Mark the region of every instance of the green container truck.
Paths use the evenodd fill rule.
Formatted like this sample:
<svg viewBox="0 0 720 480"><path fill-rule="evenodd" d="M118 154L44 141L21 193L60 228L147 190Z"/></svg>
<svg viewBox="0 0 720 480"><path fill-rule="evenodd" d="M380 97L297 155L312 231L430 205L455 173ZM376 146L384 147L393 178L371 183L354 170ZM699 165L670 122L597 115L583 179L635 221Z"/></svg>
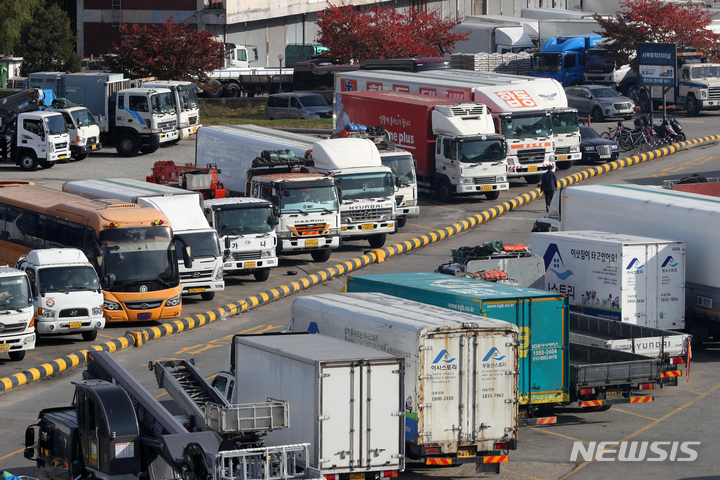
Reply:
<svg viewBox="0 0 720 480"><path fill-rule="evenodd" d="M632 397L634 388L651 388L661 383L661 360L627 352L571 343L569 337L569 308L567 298L557 293L435 273L402 273L378 275L347 276L347 292L379 292L402 298L513 323L519 327L519 398L522 416L535 416L549 413L553 406L577 402L584 407L608 407L615 403L634 403L652 401L652 397Z"/></svg>

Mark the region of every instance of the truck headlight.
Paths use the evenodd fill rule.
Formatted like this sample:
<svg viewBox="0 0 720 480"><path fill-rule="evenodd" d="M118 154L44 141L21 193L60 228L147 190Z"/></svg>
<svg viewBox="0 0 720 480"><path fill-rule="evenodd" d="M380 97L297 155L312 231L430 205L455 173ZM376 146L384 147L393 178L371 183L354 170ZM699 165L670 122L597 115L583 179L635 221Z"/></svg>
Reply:
<svg viewBox="0 0 720 480"><path fill-rule="evenodd" d="M350 224L352 222L352 218L350 217L344 217L346 218L342 218L342 223Z"/></svg>
<svg viewBox="0 0 720 480"><path fill-rule="evenodd" d="M704 99L707 98L707 94L708 94L707 90L700 90L699 93L700 93L700 97Z"/></svg>
<svg viewBox="0 0 720 480"><path fill-rule="evenodd" d="M507 182L507 175L500 175L495 177L495 183L503 183Z"/></svg>
<svg viewBox="0 0 720 480"><path fill-rule="evenodd" d="M261 258L265 258L272 257L273 255L273 251L271 250L265 250L261 251Z"/></svg>
<svg viewBox="0 0 720 480"><path fill-rule="evenodd" d="M417 204L417 200L415 199L407 199L409 200L405 200L405 206L414 206Z"/></svg>
<svg viewBox="0 0 720 480"><path fill-rule="evenodd" d="M516 163L516 159L512 158L513 157L508 157L507 160L508 165L515 165Z"/></svg>
<svg viewBox="0 0 720 480"><path fill-rule="evenodd" d="M49 142L49 151L50 153L54 153L55 151L55 144L51 142Z"/></svg>
<svg viewBox="0 0 720 480"><path fill-rule="evenodd" d="M168 300L167 299L166 306L168 307L172 307L177 306L181 304L181 295L176 295L178 296L173 297Z"/></svg>
<svg viewBox="0 0 720 480"><path fill-rule="evenodd" d="M121 310L121 305L118 303L107 300L104 300L104 309L110 311L117 311Z"/></svg>
<svg viewBox="0 0 720 480"><path fill-rule="evenodd" d="M471 184L474 182L474 178L462 177L460 178L459 179L459 184Z"/></svg>
<svg viewBox="0 0 720 480"><path fill-rule="evenodd" d="M160 133L160 129L153 129L152 128L151 133Z"/></svg>
<svg viewBox="0 0 720 480"><path fill-rule="evenodd" d="M340 234L340 229L338 228L331 228L330 230L329 228L327 234L331 236L336 236Z"/></svg>
<svg viewBox="0 0 720 480"><path fill-rule="evenodd" d="M95 316L101 315L103 311L103 306L101 305L97 306L92 308L92 315Z"/></svg>
<svg viewBox="0 0 720 480"><path fill-rule="evenodd" d="M42 311L42 318L45 319L53 319L55 316L55 314L54 310L49 310L51 309L44 308Z"/></svg>
<svg viewBox="0 0 720 480"><path fill-rule="evenodd" d="M278 232L277 235L280 238L289 238L292 236L291 232Z"/></svg>
<svg viewBox="0 0 720 480"><path fill-rule="evenodd" d="M571 146L569 151L573 153L576 153L580 151L580 146L578 145L576 146Z"/></svg>
<svg viewBox="0 0 720 480"><path fill-rule="evenodd" d="M223 278L223 268L224 267L220 266L215 276L215 280L218 281L222 280Z"/></svg>

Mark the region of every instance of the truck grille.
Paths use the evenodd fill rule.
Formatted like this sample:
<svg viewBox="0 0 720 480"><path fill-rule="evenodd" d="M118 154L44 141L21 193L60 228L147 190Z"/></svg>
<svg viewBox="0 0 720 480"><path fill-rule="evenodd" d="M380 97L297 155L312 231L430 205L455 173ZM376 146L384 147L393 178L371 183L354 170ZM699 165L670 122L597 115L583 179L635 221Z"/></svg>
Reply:
<svg viewBox="0 0 720 480"><path fill-rule="evenodd" d="M163 304L163 300L146 300L148 301L143 301L125 302L125 306L130 310L145 310L159 308Z"/></svg>
<svg viewBox="0 0 720 480"><path fill-rule="evenodd" d="M594 82L599 81L601 82L606 80L606 75L586 75L587 77L587 82Z"/></svg>
<svg viewBox="0 0 720 480"><path fill-rule="evenodd" d="M555 154L558 155L566 155L570 153L570 148L569 146L567 147L556 147L555 150Z"/></svg>
<svg viewBox="0 0 720 480"><path fill-rule="evenodd" d="M313 224L297 225L292 227L297 236L313 236L322 235L327 228L327 224L323 223Z"/></svg>
<svg viewBox="0 0 720 480"><path fill-rule="evenodd" d="M61 318L86 317L90 315L88 315L88 310L84 308L73 308L69 309L65 309L60 311L59 316Z"/></svg>
<svg viewBox="0 0 720 480"><path fill-rule="evenodd" d="M175 128L176 122L174 121L169 121L165 122L162 122L158 123L158 129L162 131L167 131L172 130Z"/></svg>
<svg viewBox="0 0 720 480"><path fill-rule="evenodd" d="M524 149L522 150L518 150L517 154L519 163L540 163L544 162L545 158L545 149Z"/></svg>
<svg viewBox="0 0 720 480"><path fill-rule="evenodd" d="M495 184L495 176L486 176L484 177L474 177L473 179L473 183L477 185Z"/></svg>
<svg viewBox="0 0 720 480"><path fill-rule="evenodd" d="M596 149L598 155L611 155L612 153L612 147L609 145L604 145L600 146L597 146Z"/></svg>
<svg viewBox="0 0 720 480"><path fill-rule="evenodd" d="M392 215L392 209L388 208L386 209L375 209L359 210L355 210L348 212L341 212L341 220L349 219L351 221L369 221L380 220L382 216Z"/></svg>
<svg viewBox="0 0 720 480"><path fill-rule="evenodd" d="M189 117L188 120L188 124L190 125L194 125L198 123L198 117L196 116L192 117Z"/></svg>
<svg viewBox="0 0 720 480"><path fill-rule="evenodd" d="M709 87L708 92L708 96L710 100L720 100L720 87Z"/></svg>
<svg viewBox="0 0 720 480"><path fill-rule="evenodd" d="M181 272L180 273L180 278L181 282L186 281L203 280L212 278L213 270L207 270L205 271Z"/></svg>
<svg viewBox="0 0 720 480"><path fill-rule="evenodd" d="M232 259L237 261L258 260L261 258L261 251L254 251L252 252L236 252L232 253Z"/></svg>
<svg viewBox="0 0 720 480"><path fill-rule="evenodd" d="M57 143L55 144L55 148L58 150L62 150L67 149L68 143L66 142L62 142L64 143Z"/></svg>
<svg viewBox="0 0 720 480"><path fill-rule="evenodd" d="M4 324L0 323L0 325L1 325L5 326L1 333L4 334L12 333L16 333L24 331L27 327L27 322L20 322L22 323Z"/></svg>

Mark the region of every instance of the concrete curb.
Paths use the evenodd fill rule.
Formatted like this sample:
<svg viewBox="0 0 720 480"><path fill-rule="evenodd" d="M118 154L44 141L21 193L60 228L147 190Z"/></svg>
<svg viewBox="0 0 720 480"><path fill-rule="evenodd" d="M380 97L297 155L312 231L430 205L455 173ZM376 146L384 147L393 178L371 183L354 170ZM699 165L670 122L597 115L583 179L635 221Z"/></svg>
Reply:
<svg viewBox="0 0 720 480"><path fill-rule="evenodd" d="M394 256L414 250L445 239L476 227L542 196L540 189L535 189L445 228L439 229L412 239L371 251L359 257L338 264L290 283L203 313L167 322L158 326L130 330L123 336L66 356L10 376L5 378L0 378L0 393L45 378L69 368L85 364L89 350L114 352L131 346L138 347L150 341L176 333L197 328L219 319L229 317L299 292L334 278L365 267L373 263L381 263ZM670 145L656 150L631 156L587 169L559 180L558 185L562 188L605 173L638 164L708 143L720 141L720 135L714 135Z"/></svg>

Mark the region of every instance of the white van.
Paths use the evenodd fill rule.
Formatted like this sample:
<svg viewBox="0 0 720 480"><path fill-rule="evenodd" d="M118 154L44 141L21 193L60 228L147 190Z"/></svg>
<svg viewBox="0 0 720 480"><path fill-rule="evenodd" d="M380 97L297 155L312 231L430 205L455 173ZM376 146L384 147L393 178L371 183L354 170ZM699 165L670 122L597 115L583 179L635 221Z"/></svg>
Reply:
<svg viewBox="0 0 720 480"><path fill-rule="evenodd" d="M36 249L23 256L22 255L15 266L26 273L30 282L35 312L35 328L38 335L72 334L80 333L85 341L95 340L99 329L105 328L105 320L103 313L103 295L96 271L82 251L71 248Z"/></svg>

